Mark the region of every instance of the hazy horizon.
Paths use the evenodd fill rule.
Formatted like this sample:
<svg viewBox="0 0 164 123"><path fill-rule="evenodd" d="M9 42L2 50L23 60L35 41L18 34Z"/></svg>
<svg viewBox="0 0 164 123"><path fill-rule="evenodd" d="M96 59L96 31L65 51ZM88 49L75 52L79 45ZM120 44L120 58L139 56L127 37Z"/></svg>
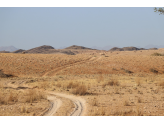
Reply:
<svg viewBox="0 0 164 123"><path fill-rule="evenodd" d="M0 11L1 20L0 23L0 36L1 46L13 46L17 48L25 49L25 50L44 45L48 45L52 46L56 49L59 49L61 47L67 47L73 45L83 46L91 48L94 47L104 47L109 46L126 47L130 46L139 47L144 47L148 45L155 45L157 46L164 45L163 41L164 37L163 35L164 23L163 25L164 16L154 12L153 7L93 7L95 8L87 7L89 8L83 7L82 8L74 7L75 8L69 7L70 8L65 7L33 8L2 8L1 6Z"/></svg>

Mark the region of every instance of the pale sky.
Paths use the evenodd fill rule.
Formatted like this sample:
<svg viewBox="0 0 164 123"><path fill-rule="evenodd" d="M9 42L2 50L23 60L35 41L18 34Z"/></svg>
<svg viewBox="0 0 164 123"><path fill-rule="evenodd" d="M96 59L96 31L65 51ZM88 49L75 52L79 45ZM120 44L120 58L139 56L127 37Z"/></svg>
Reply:
<svg viewBox="0 0 164 123"><path fill-rule="evenodd" d="M95 46L100 47L104 47L109 45L122 47L131 46L138 46L143 47L150 44L157 45L164 45L164 15L160 15L154 12L154 7L91 7L80 7L82 8L74 7L75 8L70 7L66 8L67 7L37 8L8 8L0 7L0 46L9 46L13 45L17 48L24 49L29 49L43 45L50 45L54 47L54 48L65 47L73 45L78 45L87 47L91 47Z"/></svg>

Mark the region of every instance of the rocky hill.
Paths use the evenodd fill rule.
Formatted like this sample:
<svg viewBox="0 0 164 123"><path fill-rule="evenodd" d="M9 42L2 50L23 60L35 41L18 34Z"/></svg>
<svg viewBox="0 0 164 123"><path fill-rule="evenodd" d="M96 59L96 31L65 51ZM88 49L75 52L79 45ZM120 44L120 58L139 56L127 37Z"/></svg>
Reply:
<svg viewBox="0 0 164 123"><path fill-rule="evenodd" d="M158 50L158 48L149 48L149 50Z"/></svg>
<svg viewBox="0 0 164 123"><path fill-rule="evenodd" d="M59 54L57 53L70 55L75 55L75 53L74 53L68 49L66 50L64 49L56 50L54 47L46 45L44 45L39 47L38 47L27 50L24 50L20 49L13 52L14 53L20 53L24 52L26 54L57 54L55 53Z"/></svg>
<svg viewBox="0 0 164 123"><path fill-rule="evenodd" d="M83 50L81 49L89 50L93 50L93 49L81 46L73 45L64 49L70 49Z"/></svg>
<svg viewBox="0 0 164 123"><path fill-rule="evenodd" d="M113 48L108 51L127 51L140 50L146 50L144 48L140 48L132 47L122 47L124 48L113 47Z"/></svg>
<svg viewBox="0 0 164 123"><path fill-rule="evenodd" d="M114 47L109 50L110 51L123 51L123 49L122 48Z"/></svg>
<svg viewBox="0 0 164 123"><path fill-rule="evenodd" d="M45 53L52 49L55 49L51 46L44 45L39 47L34 48L24 51L26 53L31 53L33 54L38 53Z"/></svg>
<svg viewBox="0 0 164 123"><path fill-rule="evenodd" d="M11 53L21 53L26 50L20 49L18 50L17 50Z"/></svg>

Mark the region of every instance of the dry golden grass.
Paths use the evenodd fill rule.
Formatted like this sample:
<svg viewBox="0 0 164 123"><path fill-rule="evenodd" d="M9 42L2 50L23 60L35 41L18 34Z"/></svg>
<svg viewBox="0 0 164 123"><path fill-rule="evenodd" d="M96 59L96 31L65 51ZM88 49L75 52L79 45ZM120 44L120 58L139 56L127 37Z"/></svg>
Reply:
<svg viewBox="0 0 164 123"><path fill-rule="evenodd" d="M80 85L72 91L73 94L78 95L86 95L87 91L87 87L84 85Z"/></svg>
<svg viewBox="0 0 164 123"><path fill-rule="evenodd" d="M97 98L95 98L91 101L91 105L94 106L98 106L98 102Z"/></svg>
<svg viewBox="0 0 164 123"><path fill-rule="evenodd" d="M40 92L36 90L32 89L30 89L26 91L24 95L25 95L24 102L31 103L35 102L36 101L40 101L42 99L46 99L46 95L42 92L40 90Z"/></svg>
<svg viewBox="0 0 164 123"><path fill-rule="evenodd" d="M24 105L21 106L21 111L19 112L24 113L28 113L28 108Z"/></svg>
<svg viewBox="0 0 164 123"><path fill-rule="evenodd" d="M111 57L105 57L96 52L94 55L80 54L72 56L55 54L36 54L0 54L0 66L6 74L11 74L17 76L21 79L31 77L35 77L42 78L43 75L47 75L46 81L42 81L42 80L31 83L28 85L38 86L38 88L50 89L56 92L59 92L73 94L80 96L86 100L87 102L91 102L88 107L88 111L93 115L97 116L98 115L121 115L125 116L130 115L135 115L139 116L144 115L164 115L163 112L164 109L161 107L159 111L156 105L162 106L163 96L162 96L164 92L163 89L164 86L163 81L164 76L162 76L164 70L163 69L164 62L163 57L155 56L150 55L158 51L150 51L146 50L141 52L140 51L132 52L128 51L118 52L108 52L104 54ZM38 101L43 98L39 96L37 91L29 90L22 96L26 103ZM2 105L13 102L14 93L5 93L0 94L0 98L2 99ZM26 106L23 107L21 112L25 112ZM3 86L0 85L0 89L4 90ZM159 54L163 52L159 50ZM157 71L149 70L153 68L153 69ZM161 78L161 80L157 80L157 78ZM132 71L132 73L127 71ZM93 99L96 97L95 101ZM3 98L6 96L7 98Z"/></svg>
<svg viewBox="0 0 164 123"><path fill-rule="evenodd" d="M164 81L163 81L159 83L159 87L160 86L164 87Z"/></svg>
<svg viewBox="0 0 164 123"><path fill-rule="evenodd" d="M137 101L138 103L142 103L142 99L139 97Z"/></svg>
<svg viewBox="0 0 164 123"><path fill-rule="evenodd" d="M116 79L112 79L108 81L107 85L114 86L119 86L119 81Z"/></svg>
<svg viewBox="0 0 164 123"><path fill-rule="evenodd" d="M4 90L1 90L0 93L0 104L4 104L7 105L11 102L17 102L18 100L18 95L14 93L11 91L10 91L8 95L5 91L4 93Z"/></svg>
<svg viewBox="0 0 164 123"><path fill-rule="evenodd" d="M124 102L124 106L130 106L129 102L126 100Z"/></svg>
<svg viewBox="0 0 164 123"><path fill-rule="evenodd" d="M77 88L79 85L79 83L73 83L72 81L70 82L69 83L66 88L68 89L72 88L70 89Z"/></svg>
<svg viewBox="0 0 164 123"><path fill-rule="evenodd" d="M104 81L104 78L102 74L100 74L99 76L98 74L97 81L99 83Z"/></svg>
<svg viewBox="0 0 164 123"><path fill-rule="evenodd" d="M136 85L139 86L141 86L141 78L137 77L135 81L136 81Z"/></svg>

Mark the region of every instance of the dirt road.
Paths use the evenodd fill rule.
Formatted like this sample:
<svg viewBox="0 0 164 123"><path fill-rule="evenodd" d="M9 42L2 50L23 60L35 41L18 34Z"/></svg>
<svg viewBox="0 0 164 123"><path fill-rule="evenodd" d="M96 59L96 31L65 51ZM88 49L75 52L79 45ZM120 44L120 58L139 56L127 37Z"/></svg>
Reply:
<svg viewBox="0 0 164 123"><path fill-rule="evenodd" d="M48 112L44 114L46 115L44 116L53 116L60 107L62 105L62 101L61 100L56 98L55 95L61 97L66 98L70 100L74 103L75 107L74 111L69 115L72 116L83 116L85 115L86 107L85 100L79 97L78 97L71 95L64 94L62 93L48 92L48 93L52 95L48 98L51 102L51 107L50 107Z"/></svg>
<svg viewBox="0 0 164 123"><path fill-rule="evenodd" d="M73 116L83 116L85 115L86 107L85 100L79 97L71 95L60 93L56 93L52 91L46 91L44 92L48 94L47 98L50 102L50 106L48 110L48 111L45 112L41 115L44 116L53 116L55 114L62 104L62 101L55 96L57 96L69 99L70 100L74 103L75 107L72 113L68 115ZM5 85L10 88L22 90L23 91L25 89L33 89L33 87L28 86L24 83L26 83L26 81L20 81L22 80L18 81L14 83L13 83L10 81L6 82Z"/></svg>

